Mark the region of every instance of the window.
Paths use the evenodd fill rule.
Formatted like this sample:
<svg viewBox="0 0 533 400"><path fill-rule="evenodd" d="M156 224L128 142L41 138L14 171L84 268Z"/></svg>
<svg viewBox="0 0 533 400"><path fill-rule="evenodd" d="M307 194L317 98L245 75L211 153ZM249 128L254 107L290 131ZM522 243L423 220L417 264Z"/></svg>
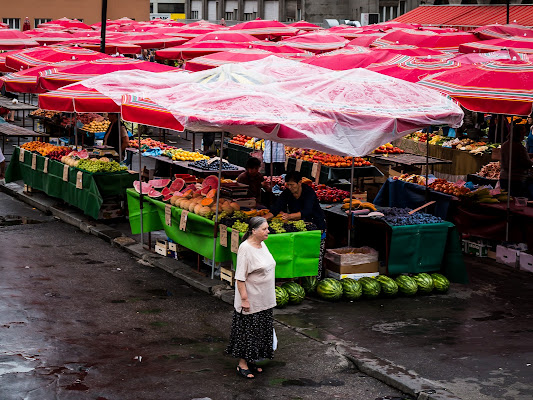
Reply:
<svg viewBox="0 0 533 400"><path fill-rule="evenodd" d="M52 19L48 18L36 18L35 21L35 28L39 27L38 26L38 25L52 21Z"/></svg>
<svg viewBox="0 0 533 400"><path fill-rule="evenodd" d="M191 11L191 19L199 19L199 11L195 10L197 11Z"/></svg>
<svg viewBox="0 0 533 400"><path fill-rule="evenodd" d="M255 12L251 13L244 13L244 19L245 21L249 21L253 20L257 18L257 13Z"/></svg>
<svg viewBox="0 0 533 400"><path fill-rule="evenodd" d="M153 11L154 7L153 3L150 3L150 13L151 13L155 12Z"/></svg>
<svg viewBox="0 0 533 400"><path fill-rule="evenodd" d="M223 18L227 21L229 20L233 20L233 17L234 13L232 12L225 12L225 17Z"/></svg>
<svg viewBox="0 0 533 400"><path fill-rule="evenodd" d="M290 17L287 17L286 20L288 22L295 22L295 19Z"/></svg>
<svg viewBox="0 0 533 400"><path fill-rule="evenodd" d="M20 29L20 18L3 18L3 23L7 24L11 29Z"/></svg>
<svg viewBox="0 0 533 400"><path fill-rule="evenodd" d="M158 3L158 13L184 13L185 11L185 4L183 3Z"/></svg>

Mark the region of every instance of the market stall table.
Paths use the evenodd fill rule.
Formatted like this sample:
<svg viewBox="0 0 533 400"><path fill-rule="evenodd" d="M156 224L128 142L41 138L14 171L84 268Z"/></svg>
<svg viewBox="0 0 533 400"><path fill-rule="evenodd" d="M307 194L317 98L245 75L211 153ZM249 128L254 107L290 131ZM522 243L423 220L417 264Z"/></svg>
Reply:
<svg viewBox="0 0 533 400"><path fill-rule="evenodd" d="M2 151L5 155L5 137L17 137L17 143L20 147L20 138L25 137L40 138L44 138L47 142L50 135L45 133L38 133L31 130L8 123L0 123L0 134L2 137Z"/></svg>
<svg viewBox="0 0 533 400"><path fill-rule="evenodd" d="M16 103L13 103L13 100L3 96L0 96L0 108L5 108L9 110L10 111L16 111L18 116L18 111L22 111L22 126L25 127L25 124L24 111L31 111L29 112L36 110L38 107L20 102Z"/></svg>
<svg viewBox="0 0 533 400"><path fill-rule="evenodd" d="M400 154L371 154L370 156L374 163L381 164L399 166L423 166L427 164L431 166L431 173L434 173L435 165L440 165L451 164L452 162L448 160L441 159L433 157L427 157L414 154L406 153Z"/></svg>
<svg viewBox="0 0 533 400"><path fill-rule="evenodd" d="M114 196L124 196L125 189L131 187L136 179L137 175L124 171L109 173L92 173L78 169L29 151L24 151L23 157L20 156L20 148L16 147L6 172L6 182L21 180L30 187L39 190L52 197L58 198L80 209L88 216L98 219L105 199ZM35 155L35 165L31 164ZM44 171L47 162L47 172Z"/></svg>
<svg viewBox="0 0 533 400"><path fill-rule="evenodd" d="M214 222L208 219L193 213L188 213L185 231L179 229L182 212L180 208L171 206L171 223L167 226L165 215L166 203L143 196L143 233L164 230L169 239L209 259L213 259L213 242ZM276 278L290 278L316 275L318 271L318 260L320 252L321 231L313 231L275 234L271 234L265 242L276 261ZM127 189L127 195L130 225L133 234L141 234L140 217L140 196L134 189ZM216 241L216 249L215 262L235 261L235 254L231 252L230 238L232 229L228 227L228 242L226 247L220 243L220 237ZM239 239L242 240L242 232Z"/></svg>

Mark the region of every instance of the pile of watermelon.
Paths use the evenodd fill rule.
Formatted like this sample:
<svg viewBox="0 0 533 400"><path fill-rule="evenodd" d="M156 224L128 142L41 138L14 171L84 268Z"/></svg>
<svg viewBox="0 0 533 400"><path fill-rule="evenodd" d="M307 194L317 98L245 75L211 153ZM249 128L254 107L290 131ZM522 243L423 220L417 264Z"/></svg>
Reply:
<svg viewBox="0 0 533 400"><path fill-rule="evenodd" d="M135 190L140 193L144 194L151 198L158 199L167 202L174 196L182 196L189 191L193 193L197 192L205 195L214 189L216 191L219 185L218 178L214 174L205 178L202 184L198 183L192 183L187 186L185 180L177 176L173 180L169 179L154 179L147 182L134 181L133 184Z"/></svg>
<svg viewBox="0 0 533 400"><path fill-rule="evenodd" d="M332 278L326 278L317 283L316 288L316 293L322 298L329 301L336 301L342 298L351 301L361 298L373 299L380 296L385 297L393 297L399 294L406 296L413 296L416 294L445 293L449 290L450 284L449 280L441 274L437 273L421 273L410 276L408 275L401 275L394 279L387 276L381 275L375 278L369 277L364 277L357 280L349 278L345 278L339 281ZM310 278L304 278L304 288L314 286L309 283ZM305 289L308 294L310 290Z"/></svg>
<svg viewBox="0 0 533 400"><path fill-rule="evenodd" d="M304 300L306 293L302 286L295 282L287 282L280 286L276 286L275 290L276 298L276 303L278 308L282 308L290 304L300 304Z"/></svg>

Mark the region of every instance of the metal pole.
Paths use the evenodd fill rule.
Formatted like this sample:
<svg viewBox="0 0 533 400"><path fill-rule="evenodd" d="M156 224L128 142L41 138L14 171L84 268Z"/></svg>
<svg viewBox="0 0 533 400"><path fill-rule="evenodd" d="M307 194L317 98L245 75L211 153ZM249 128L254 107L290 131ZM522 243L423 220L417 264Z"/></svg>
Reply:
<svg viewBox="0 0 533 400"><path fill-rule="evenodd" d="M429 134L430 136L429 130L426 139L426 165L425 184L425 198L426 204L429 200L429 189L428 185L429 173Z"/></svg>
<svg viewBox="0 0 533 400"><path fill-rule="evenodd" d="M272 189L273 167L273 142L274 141L270 140L270 186ZM274 199L271 189L269 195L271 204L273 204Z"/></svg>
<svg viewBox="0 0 533 400"><path fill-rule="evenodd" d="M121 130L121 114L118 114L117 121L117 122L119 129L119 136L118 140L119 150L119 164L122 160L122 146L121 142L122 137Z"/></svg>
<svg viewBox="0 0 533 400"><path fill-rule="evenodd" d="M352 198L353 194L354 168L354 157L352 157L351 172L350 189L349 200L348 225L348 241L347 245L350 246L351 244L351 233L353 216L351 210L352 212Z"/></svg>
<svg viewBox="0 0 533 400"><path fill-rule="evenodd" d="M506 24L509 24L510 18L510 0L507 0L506 5Z"/></svg>
<svg viewBox="0 0 533 400"><path fill-rule="evenodd" d="M142 180L142 171L141 150L141 137L140 130L138 130L138 146L139 168L139 172L140 194L140 225L141 229L140 233L141 237L140 236L141 247L144 247L143 238L143 201Z"/></svg>
<svg viewBox="0 0 533 400"><path fill-rule="evenodd" d="M513 137L514 119L514 116L511 117L511 123L509 139L509 159L508 180L507 190L508 190L507 196L506 229L505 238L507 242L509 239L509 232L510 210L510 199L512 168L512 157Z"/></svg>
<svg viewBox="0 0 533 400"><path fill-rule="evenodd" d="M219 162L220 162L218 174L218 184L216 200L215 222L214 227L213 253L211 279L214 279L215 262L216 252L216 242L218 234L218 228L219 224L218 222L220 199L220 194L222 174L222 163L223 151L224 131L222 131L221 140L221 144L219 156L220 158Z"/></svg>
<svg viewBox="0 0 533 400"><path fill-rule="evenodd" d="M107 10L107 0L102 0L101 19L101 35L100 52L105 54L105 42L106 32Z"/></svg>
<svg viewBox="0 0 533 400"><path fill-rule="evenodd" d="M74 129L75 143L76 151L78 151L78 142L77 129L77 125L76 121L77 113L73 113L72 115L71 113L72 122L74 125L73 131Z"/></svg>

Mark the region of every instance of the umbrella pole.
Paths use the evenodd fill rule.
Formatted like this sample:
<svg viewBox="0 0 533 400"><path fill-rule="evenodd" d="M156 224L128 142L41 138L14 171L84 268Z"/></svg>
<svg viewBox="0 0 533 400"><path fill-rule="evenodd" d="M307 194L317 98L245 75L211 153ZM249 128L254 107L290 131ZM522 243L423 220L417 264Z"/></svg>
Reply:
<svg viewBox="0 0 533 400"><path fill-rule="evenodd" d="M508 177L507 192L508 190L507 197L506 220L506 227L505 238L507 242L509 239L509 232L510 210L510 199L512 168L512 157L513 137L514 119L514 115L511 118L511 123L509 140L510 144L509 149L509 160Z"/></svg>
<svg viewBox="0 0 533 400"><path fill-rule="evenodd" d="M141 143L141 137L140 130L138 130L138 146L139 168L139 172L140 194L140 229L141 227L140 234L140 241L142 249L144 247L143 238L143 199L142 180L142 176Z"/></svg>
<svg viewBox="0 0 533 400"><path fill-rule="evenodd" d="M222 163L223 151L224 131L222 131L221 140L221 144L219 156L220 160L218 175L218 184L216 200L215 222L214 227L213 253L211 279L214 279L215 262L216 252L216 242L218 234L218 228L219 224L218 222L220 199L220 194L222 174Z"/></svg>
<svg viewBox="0 0 533 400"><path fill-rule="evenodd" d="M425 168L426 166L425 181L425 201L427 204L429 197L429 189L428 185L429 173L429 132L428 132L426 140L426 161Z"/></svg>
<svg viewBox="0 0 533 400"><path fill-rule="evenodd" d="M76 119L77 115L78 114L74 113L72 114L71 115L72 121L74 126L73 131L74 129L75 143L76 151L78 151L78 143L77 128L77 124Z"/></svg>
<svg viewBox="0 0 533 400"><path fill-rule="evenodd" d="M347 237L348 241L347 245L350 246L351 244L351 238L352 222L353 218L352 213L352 200L353 192L354 186L353 188L354 176L354 157L352 157L351 170L350 191L349 199L348 224L348 232Z"/></svg>
<svg viewBox="0 0 533 400"><path fill-rule="evenodd" d="M121 116L119 113L117 121L119 128L119 136L118 140L119 150L119 164L122 160L122 146L121 141L122 143L121 125Z"/></svg>
<svg viewBox="0 0 533 400"><path fill-rule="evenodd" d="M272 187L273 180L272 182L273 176L273 142L274 141L270 140L270 186L272 189L273 185ZM272 205L274 201L274 197L272 193L272 190L270 190L270 201L271 205Z"/></svg>

